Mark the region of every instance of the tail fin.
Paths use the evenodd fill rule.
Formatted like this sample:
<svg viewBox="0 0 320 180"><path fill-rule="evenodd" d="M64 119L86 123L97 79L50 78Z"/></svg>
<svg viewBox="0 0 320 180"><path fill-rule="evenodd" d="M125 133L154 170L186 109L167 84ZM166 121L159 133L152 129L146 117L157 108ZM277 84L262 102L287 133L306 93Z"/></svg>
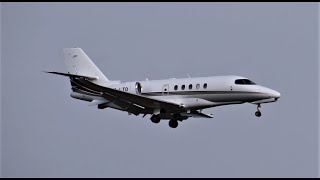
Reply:
<svg viewBox="0 0 320 180"><path fill-rule="evenodd" d="M63 50L64 54L65 62L68 73L77 75L82 76L97 77L97 79L91 80L99 84L103 84L108 83L109 80L105 77L105 76L99 69L86 54L81 48L64 48Z"/></svg>

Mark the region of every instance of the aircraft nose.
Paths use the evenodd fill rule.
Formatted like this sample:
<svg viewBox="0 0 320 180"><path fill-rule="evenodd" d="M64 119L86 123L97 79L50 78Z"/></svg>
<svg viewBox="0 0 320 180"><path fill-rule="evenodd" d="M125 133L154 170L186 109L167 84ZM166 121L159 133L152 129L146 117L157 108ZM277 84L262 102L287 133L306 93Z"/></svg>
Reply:
<svg viewBox="0 0 320 180"><path fill-rule="evenodd" d="M261 88L262 91L260 92L264 92L269 98L275 98L277 100L279 97L280 99L281 94L278 92L272 89L264 87Z"/></svg>
<svg viewBox="0 0 320 180"><path fill-rule="evenodd" d="M273 89L270 93L272 97L277 99L280 98L281 94L278 92L274 90Z"/></svg>

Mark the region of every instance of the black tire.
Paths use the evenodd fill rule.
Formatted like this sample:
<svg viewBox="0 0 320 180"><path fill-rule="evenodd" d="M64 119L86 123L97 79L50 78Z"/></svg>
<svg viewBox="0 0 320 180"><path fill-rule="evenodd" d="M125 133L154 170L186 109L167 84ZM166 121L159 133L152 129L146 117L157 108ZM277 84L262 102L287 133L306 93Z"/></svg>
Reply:
<svg viewBox="0 0 320 180"><path fill-rule="evenodd" d="M256 111L255 114L258 118L259 117L261 116L261 112L260 111Z"/></svg>
<svg viewBox="0 0 320 180"><path fill-rule="evenodd" d="M170 120L169 122L169 126L172 128L176 128L178 125L178 121L176 120Z"/></svg>
<svg viewBox="0 0 320 180"><path fill-rule="evenodd" d="M152 117L151 120L152 122L157 124L158 123L162 120L161 119L159 116L154 116L156 117Z"/></svg>

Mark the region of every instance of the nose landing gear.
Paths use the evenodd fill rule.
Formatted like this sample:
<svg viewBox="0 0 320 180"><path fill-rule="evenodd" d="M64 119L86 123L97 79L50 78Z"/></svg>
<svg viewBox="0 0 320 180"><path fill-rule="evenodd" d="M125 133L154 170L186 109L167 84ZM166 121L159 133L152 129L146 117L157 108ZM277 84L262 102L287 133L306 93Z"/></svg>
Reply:
<svg viewBox="0 0 320 180"><path fill-rule="evenodd" d="M260 111L261 105L259 104L258 103L257 110L255 113L256 116L259 117L261 116L261 112Z"/></svg>

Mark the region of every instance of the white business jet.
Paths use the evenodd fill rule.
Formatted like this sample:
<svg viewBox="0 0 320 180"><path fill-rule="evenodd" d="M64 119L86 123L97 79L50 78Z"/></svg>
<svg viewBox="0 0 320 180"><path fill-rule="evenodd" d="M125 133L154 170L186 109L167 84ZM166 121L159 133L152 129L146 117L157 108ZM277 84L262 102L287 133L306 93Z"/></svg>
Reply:
<svg viewBox="0 0 320 180"><path fill-rule="evenodd" d="M143 117L150 113L150 118L153 123L158 123L162 120L169 120L169 126L175 129L178 125L178 121L186 120L190 117L201 118L213 118L212 114L207 114L200 112L204 109L218 106L235 104L250 103L257 105L257 110L254 114L259 118L261 115L260 109L262 103L269 103L277 101L280 97L280 93L276 91L256 84L247 78L238 76L225 76L203 77L191 78L193 77L178 79L152 80L128 82L112 81L106 78L105 76L90 59L81 48L67 48L63 49L67 73L51 71L46 73L58 74L69 77L72 88L71 97L81 100L88 101L90 106L96 106L100 109L108 108L112 108L127 112L136 115L143 114Z"/></svg>

